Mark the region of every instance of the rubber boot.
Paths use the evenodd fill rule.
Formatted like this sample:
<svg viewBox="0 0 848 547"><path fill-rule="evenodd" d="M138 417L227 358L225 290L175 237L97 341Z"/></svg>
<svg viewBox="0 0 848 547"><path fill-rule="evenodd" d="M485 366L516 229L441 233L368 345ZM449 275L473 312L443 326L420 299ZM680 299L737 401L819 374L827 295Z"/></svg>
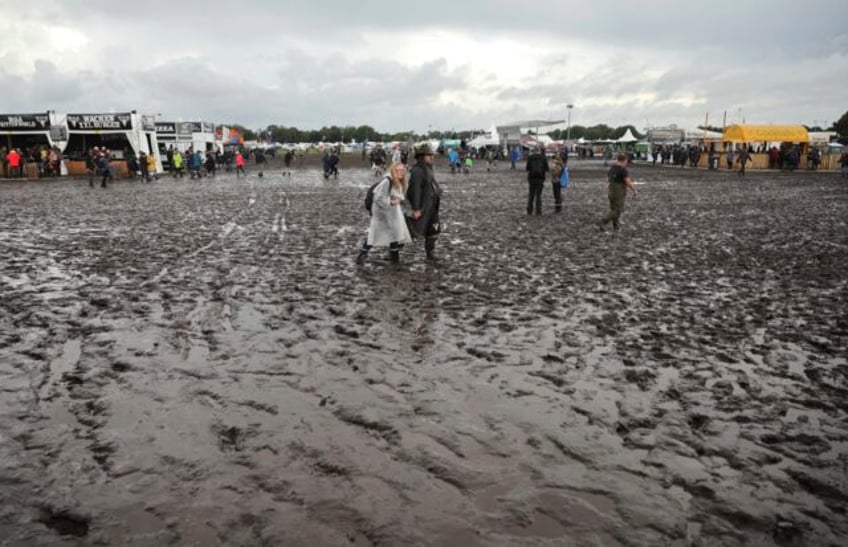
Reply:
<svg viewBox="0 0 848 547"><path fill-rule="evenodd" d="M426 256L428 260L437 260L434 252L435 250L436 237L432 236L425 238L425 246Z"/></svg>
<svg viewBox="0 0 848 547"><path fill-rule="evenodd" d="M364 264L367 259L370 248L366 241L361 248L356 258L356 263L359 265Z"/></svg>
<svg viewBox="0 0 848 547"><path fill-rule="evenodd" d="M389 252L389 258L391 263L394 264L398 264L400 260L399 258L400 254L400 253L399 249L391 249Z"/></svg>

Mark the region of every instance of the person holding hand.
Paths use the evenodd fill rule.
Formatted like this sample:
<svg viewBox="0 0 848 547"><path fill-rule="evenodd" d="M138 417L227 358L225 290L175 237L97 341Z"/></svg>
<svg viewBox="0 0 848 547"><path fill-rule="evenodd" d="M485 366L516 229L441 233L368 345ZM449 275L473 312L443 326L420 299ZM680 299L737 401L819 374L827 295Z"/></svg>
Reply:
<svg viewBox="0 0 848 547"><path fill-rule="evenodd" d="M371 248L375 246L388 246L390 261L395 264L399 263L400 250L404 244L411 242L411 238L402 206L407 189L404 163L396 162L391 165L389 171L380 182L374 187L371 211L371 219L367 239L363 244L356 259L357 264L364 263Z"/></svg>

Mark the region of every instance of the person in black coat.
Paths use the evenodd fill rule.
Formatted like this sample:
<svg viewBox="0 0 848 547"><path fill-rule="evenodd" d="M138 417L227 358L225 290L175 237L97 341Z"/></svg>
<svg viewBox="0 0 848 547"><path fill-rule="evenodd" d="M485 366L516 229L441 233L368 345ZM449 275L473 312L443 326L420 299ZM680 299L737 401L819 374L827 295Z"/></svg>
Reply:
<svg viewBox="0 0 848 547"><path fill-rule="evenodd" d="M412 212L408 220L410 232L413 238L425 236L425 249L428 259L432 260L436 258L434 254L436 239L440 231L439 213L441 189L435 179L433 165L435 154L432 148L427 142L415 148L415 156L416 162L410 171L410 177L406 197Z"/></svg>
<svg viewBox="0 0 848 547"><path fill-rule="evenodd" d="M549 165L541 147L537 145L526 161L526 167L529 189L528 193L527 212L528 215L533 214L534 210L536 215L541 215L541 196L545 179L549 170Z"/></svg>

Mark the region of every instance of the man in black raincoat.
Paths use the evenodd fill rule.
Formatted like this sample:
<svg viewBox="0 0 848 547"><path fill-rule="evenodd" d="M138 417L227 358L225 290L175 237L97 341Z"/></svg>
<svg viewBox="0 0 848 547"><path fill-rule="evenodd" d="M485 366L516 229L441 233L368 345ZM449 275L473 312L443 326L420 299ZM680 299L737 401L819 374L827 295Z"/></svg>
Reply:
<svg viewBox="0 0 848 547"><path fill-rule="evenodd" d="M411 217L408 217L409 231L413 238L425 236L425 249L428 259L432 260L436 258L434 253L436 239L440 231L439 213L441 190L434 177L433 166L435 154L428 142L415 147L415 156L416 162L410 171L410 177L406 197L412 212Z"/></svg>

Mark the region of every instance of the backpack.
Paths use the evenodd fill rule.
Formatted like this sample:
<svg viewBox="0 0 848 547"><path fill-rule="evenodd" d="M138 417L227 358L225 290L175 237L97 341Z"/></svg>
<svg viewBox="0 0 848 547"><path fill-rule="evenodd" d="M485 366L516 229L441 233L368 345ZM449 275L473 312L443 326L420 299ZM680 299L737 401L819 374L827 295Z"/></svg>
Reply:
<svg viewBox="0 0 848 547"><path fill-rule="evenodd" d="M388 177L384 177L370 186L366 193L366 196L364 202L365 208L368 212L370 216L374 199L374 192L377 186L384 180L389 179L389 183L387 186L387 195L391 195L391 181Z"/></svg>

